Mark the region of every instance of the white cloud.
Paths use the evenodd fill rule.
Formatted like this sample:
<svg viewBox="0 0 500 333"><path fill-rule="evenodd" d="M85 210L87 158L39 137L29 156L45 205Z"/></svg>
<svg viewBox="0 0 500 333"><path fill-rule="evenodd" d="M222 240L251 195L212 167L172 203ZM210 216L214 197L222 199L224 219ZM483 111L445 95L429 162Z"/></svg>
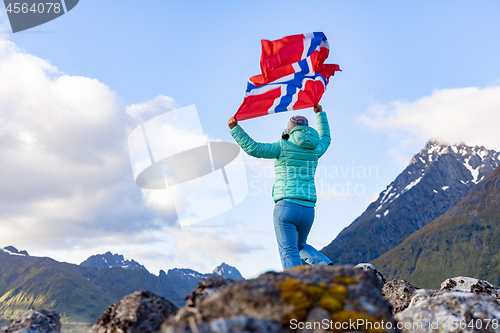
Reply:
<svg viewBox="0 0 500 333"><path fill-rule="evenodd" d="M469 145L483 145L490 149L500 150L500 132L497 127L500 122L500 86L480 88L475 87L435 90L431 94L412 102L404 101L394 101L386 105L373 105L367 113L358 119L362 123L374 129L385 131L394 141L399 141L399 146L417 141L428 140L433 138L450 143L464 142Z"/></svg>
<svg viewBox="0 0 500 333"><path fill-rule="evenodd" d="M179 107L172 97L160 95L155 98L151 100L137 104L133 104L127 107L127 113L134 119L138 121L143 122L147 121L156 115L158 115L170 111L174 110Z"/></svg>
<svg viewBox="0 0 500 333"><path fill-rule="evenodd" d="M223 261L236 262L239 255L253 250L231 234L212 231L185 231L181 229L172 233L165 227L177 224L177 216L171 200L165 197L166 192L142 189L135 185L127 145L127 136L140 121L171 110L178 107L172 98L160 95L152 100L125 107L112 89L96 79L66 75L46 60L21 52L15 44L5 38L0 38L0 248L11 244L34 255L49 255L58 260L79 263L91 255L108 251L123 254L146 265L166 269L176 266L212 269Z"/></svg>

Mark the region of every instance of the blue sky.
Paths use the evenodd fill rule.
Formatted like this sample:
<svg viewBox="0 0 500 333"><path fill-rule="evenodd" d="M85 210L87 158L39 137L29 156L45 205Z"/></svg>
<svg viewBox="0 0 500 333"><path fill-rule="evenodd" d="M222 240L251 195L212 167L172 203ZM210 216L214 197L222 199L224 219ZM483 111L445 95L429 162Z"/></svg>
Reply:
<svg viewBox="0 0 500 333"><path fill-rule="evenodd" d="M306 3L297 1L205 2L82 0L71 12L51 22L24 32L11 34L4 10L0 11L2 51L0 77L7 92L0 96L0 158L14 162L3 164L0 204L12 209L0 214L0 246L14 245L36 255L50 255L56 259L77 263L96 253L119 252L144 264L153 272L174 267L188 267L204 272L211 270L222 261L237 266L246 278L270 270L281 270L272 227L273 203L270 196L255 190L272 184L272 177L257 177L257 169L272 168L272 161L260 161L246 156L248 182L255 185L243 204L205 223L213 227L199 227L186 231L164 227L176 222L172 211L156 209L135 184L126 152L126 137L137 124L126 115L131 105L149 106L154 101L163 103L160 111L195 104L205 133L212 138L232 141L226 123L241 104L248 77L259 73L260 40L320 30L329 38L331 51L328 63L338 63L343 71L333 77L321 103L328 114L332 130L332 144L320 164L330 170L341 170L338 177L320 177L317 181L346 191L337 195L320 195L310 241L317 249L326 246L344 228L350 224L404 168L413 156L434 136L451 143L460 142L500 150L500 139L493 125L498 119L500 75L498 56L500 52L500 3L496 1L321 1ZM263 117L241 122L241 126L259 142L276 141L290 116L301 113L313 121L313 110ZM359 188L359 194L347 194L347 182ZM15 154L9 148L13 141L23 145ZM71 107L88 107L73 117ZM371 169L373 174L361 178L357 172ZM8 72L8 68L21 69L17 75ZM56 184L40 181L53 177ZM20 179L21 187L11 179ZM47 100L55 90L53 101Z"/></svg>

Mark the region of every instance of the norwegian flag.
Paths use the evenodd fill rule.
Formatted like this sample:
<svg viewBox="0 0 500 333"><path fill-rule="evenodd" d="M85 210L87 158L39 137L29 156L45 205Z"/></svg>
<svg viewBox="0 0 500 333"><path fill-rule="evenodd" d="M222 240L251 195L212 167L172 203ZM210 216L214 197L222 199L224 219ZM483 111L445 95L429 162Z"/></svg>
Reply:
<svg viewBox="0 0 500 333"><path fill-rule="evenodd" d="M262 40L261 70L262 74L251 77L248 82L244 100L242 104L235 115L236 120L248 119L279 112L302 109L317 106L327 86L330 76L334 75L335 71L340 71L339 66L334 64L323 64L329 54L329 45L325 34L320 32L289 36L274 41Z"/></svg>

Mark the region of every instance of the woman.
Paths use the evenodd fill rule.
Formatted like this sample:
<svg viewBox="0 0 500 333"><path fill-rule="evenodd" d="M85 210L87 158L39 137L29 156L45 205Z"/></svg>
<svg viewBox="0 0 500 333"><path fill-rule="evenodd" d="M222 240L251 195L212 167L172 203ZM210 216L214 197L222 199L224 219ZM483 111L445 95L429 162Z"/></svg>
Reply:
<svg viewBox="0 0 500 333"><path fill-rule="evenodd" d="M314 221L315 203L317 199L314 177L319 157L323 155L329 146L331 141L329 127L326 113L319 104L315 110L318 131L308 126L308 122L305 117L297 116L291 118L281 140L274 143L259 143L254 141L238 124L237 120L233 117L228 120L231 135L247 154L259 158L275 159L275 181L272 194L275 202L274 215L274 226L282 265L284 269L302 265L302 260L311 265L328 265L332 263L327 257L306 243L307 237Z"/></svg>

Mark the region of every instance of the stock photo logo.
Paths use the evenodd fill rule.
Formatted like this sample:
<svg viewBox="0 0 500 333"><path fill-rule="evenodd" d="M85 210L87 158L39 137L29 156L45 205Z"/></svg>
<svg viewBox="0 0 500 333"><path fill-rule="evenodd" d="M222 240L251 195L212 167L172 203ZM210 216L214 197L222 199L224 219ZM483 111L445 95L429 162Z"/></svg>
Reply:
<svg viewBox="0 0 500 333"><path fill-rule="evenodd" d="M240 147L236 143L213 141L209 141L203 132L195 105L191 105L168 112L142 123L129 134L128 143L130 158L135 181L138 186L147 190L167 192L175 207L181 228L219 215L231 209L244 200L248 193L246 171Z"/></svg>
<svg viewBox="0 0 500 333"><path fill-rule="evenodd" d="M78 4L79 0L48 0L44 1L38 0L4 0L4 3L9 20L13 33L19 32L25 30L44 24L61 16L73 9Z"/></svg>

